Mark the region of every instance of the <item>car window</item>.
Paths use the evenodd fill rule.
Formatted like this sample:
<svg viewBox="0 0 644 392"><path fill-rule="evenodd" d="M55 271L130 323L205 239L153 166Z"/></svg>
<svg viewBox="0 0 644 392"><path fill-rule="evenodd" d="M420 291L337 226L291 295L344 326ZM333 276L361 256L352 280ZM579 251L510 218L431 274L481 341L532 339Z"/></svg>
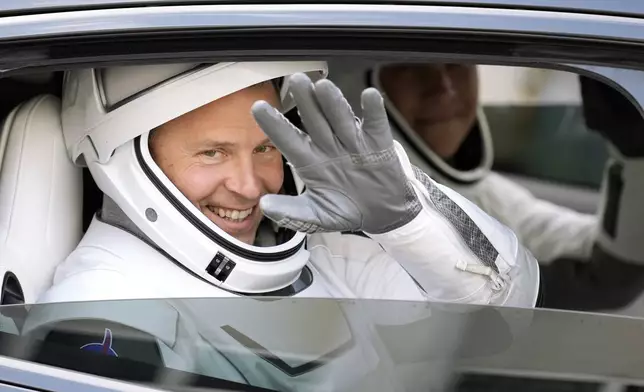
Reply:
<svg viewBox="0 0 644 392"><path fill-rule="evenodd" d="M631 350L633 343L641 334L640 320L587 313L559 312L543 309L525 309L407 301L323 299L305 298L267 301L263 298L232 298L213 298L95 301L80 303L43 304L29 307L28 311L13 311L15 322L26 326L21 336L0 332L0 355L46 365L169 390L306 391L314 389L345 390L344 385L350 385L352 390L391 391L393 386L413 390L430 390L474 392L480 390L512 390L520 385L522 390L575 391L597 391L607 379L627 385L644 383L642 367L628 365L644 360L642 350ZM159 349L153 362L128 349L128 344L144 351L148 345ZM142 316L125 322L122 316L133 311ZM172 311L176 322L168 327L166 311ZM553 339L553 331L569 336L564 339ZM315 328L296 328L305 323ZM88 316L88 309L96 310L93 316Z"/></svg>
<svg viewBox="0 0 644 392"><path fill-rule="evenodd" d="M583 117L581 91L578 74L547 69L501 66L480 66L481 102L489 123L494 142L495 157L494 168L507 173L563 184L579 186L596 190L600 187L603 169L608 157L607 145L599 134L587 128Z"/></svg>

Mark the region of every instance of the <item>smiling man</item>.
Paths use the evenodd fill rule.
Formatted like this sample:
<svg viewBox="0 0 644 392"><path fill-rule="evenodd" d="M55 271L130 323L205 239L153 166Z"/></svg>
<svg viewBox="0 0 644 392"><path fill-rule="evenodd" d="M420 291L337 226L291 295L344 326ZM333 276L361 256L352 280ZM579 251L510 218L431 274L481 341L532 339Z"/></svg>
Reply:
<svg viewBox="0 0 644 392"><path fill-rule="evenodd" d="M478 79L476 66L462 64L412 64L397 64L384 67L380 70L380 81L384 92L416 133L442 158L449 159L455 155L468 135L476 120L478 101Z"/></svg>
<svg viewBox="0 0 644 392"><path fill-rule="evenodd" d="M264 100L279 108L281 104L272 83L261 83L217 100L162 125L151 133L149 147L154 160L168 177L197 208L213 222L227 233L246 244L255 244L256 234L263 216L257 204L262 195L280 192L284 178L284 168L281 154L261 130L248 111L257 99ZM250 114L243 116L227 115L243 108Z"/></svg>

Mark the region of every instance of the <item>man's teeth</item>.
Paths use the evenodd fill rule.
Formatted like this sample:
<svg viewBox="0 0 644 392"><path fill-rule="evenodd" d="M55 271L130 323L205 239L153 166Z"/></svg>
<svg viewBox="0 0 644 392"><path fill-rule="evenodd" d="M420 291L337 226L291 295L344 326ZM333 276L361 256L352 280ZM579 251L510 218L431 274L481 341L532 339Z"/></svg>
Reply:
<svg viewBox="0 0 644 392"><path fill-rule="evenodd" d="M215 208L210 207L211 211L216 214L223 218L231 220L243 220L252 213L253 209L254 208L250 208L245 210L236 210L213 207Z"/></svg>

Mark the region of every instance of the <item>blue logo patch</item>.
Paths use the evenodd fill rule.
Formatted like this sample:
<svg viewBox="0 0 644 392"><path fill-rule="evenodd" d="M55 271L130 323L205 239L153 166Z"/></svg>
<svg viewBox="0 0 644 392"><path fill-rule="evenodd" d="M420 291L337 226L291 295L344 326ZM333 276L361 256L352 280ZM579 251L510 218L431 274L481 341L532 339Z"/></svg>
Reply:
<svg viewBox="0 0 644 392"><path fill-rule="evenodd" d="M105 354L109 356L118 357L118 354L113 350L112 345L112 333L110 329L106 328L105 329L103 340L101 343L89 343L82 346L79 350Z"/></svg>

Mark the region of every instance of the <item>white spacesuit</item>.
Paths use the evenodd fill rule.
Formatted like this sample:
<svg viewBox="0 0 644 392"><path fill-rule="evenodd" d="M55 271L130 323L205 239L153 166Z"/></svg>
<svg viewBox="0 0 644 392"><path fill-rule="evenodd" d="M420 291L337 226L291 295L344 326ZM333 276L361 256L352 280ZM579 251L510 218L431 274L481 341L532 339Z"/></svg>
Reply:
<svg viewBox="0 0 644 392"><path fill-rule="evenodd" d="M250 62L201 65L188 64L77 70L66 74L63 99L63 126L68 150L73 161L87 166L106 199L76 250L58 267L52 287L39 299L42 303L123 299L235 297L253 295L288 297L351 298L423 300L534 307L539 289L538 264L513 233L452 190L437 184L410 164L403 149L391 139L380 96L373 89L365 93L365 117L357 123L346 102L330 82L312 84L309 78L318 79L326 73L325 62ZM271 246L248 245L223 231L190 202L167 177L152 157L147 143L150 131L170 120L236 91L271 79L279 89L285 113L296 102L308 136L291 125L266 102L252 107L258 123L288 160L283 188L291 194L264 196L260 204L267 217L262 224L273 240ZM338 326L324 345L315 345L309 356L317 357L333 346L343 352L323 366L282 366L258 357L227 355L221 345L242 343L238 334L217 326L226 325L272 352L284 346L284 339L305 342L292 336L292 330L275 325L266 327L262 314L270 314L270 305L259 302L253 315L222 311L205 324L185 315L211 313L212 309L170 300L167 307L158 305L159 317L175 320L178 311L185 325L168 329L151 316L108 309L108 305L78 303L56 313L50 305L45 313L33 311L24 329L44 337L57 325L79 319L102 319L152 335L158 340L163 364L179 367L232 380L283 390L348 388L358 377L386 365L368 334L360 338L350 331L363 330L337 303L327 306L329 326ZM191 350L198 357L207 356L212 367L204 370L199 364L186 365L185 353ZM109 338L99 325L98 332L105 342L117 342L118 334L110 327ZM324 146L318 137L324 132L338 143ZM380 313L383 323L410 322L415 315L395 321ZM295 147L300 140L312 149L303 153ZM325 386L312 388L313 380L325 380ZM349 339L354 342L349 349L341 345ZM179 342L180 329L184 331L183 347ZM338 111L322 111L331 105Z"/></svg>

